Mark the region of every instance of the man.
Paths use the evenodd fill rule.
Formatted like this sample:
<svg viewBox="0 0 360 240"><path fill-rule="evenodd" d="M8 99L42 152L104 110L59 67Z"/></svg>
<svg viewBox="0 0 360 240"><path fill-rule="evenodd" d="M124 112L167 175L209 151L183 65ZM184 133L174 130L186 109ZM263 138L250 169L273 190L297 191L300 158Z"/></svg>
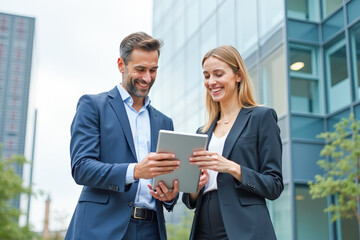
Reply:
<svg viewBox="0 0 360 240"><path fill-rule="evenodd" d="M178 184L175 180L173 191L169 191L163 183L154 190L149 189L152 177L172 172L179 167L179 162L172 153L155 153L159 129L173 130L172 120L151 106L148 94L155 80L157 72L161 43L145 33L139 32L128 36L120 43L120 57L118 61L118 68L122 75L122 82L108 92L95 95L84 95L79 100L76 113L71 126L71 142L70 146L72 175L76 183L84 186L82 191L65 239L103 240L122 239L166 239L166 233L163 206L169 211L173 209L178 197Z"/></svg>

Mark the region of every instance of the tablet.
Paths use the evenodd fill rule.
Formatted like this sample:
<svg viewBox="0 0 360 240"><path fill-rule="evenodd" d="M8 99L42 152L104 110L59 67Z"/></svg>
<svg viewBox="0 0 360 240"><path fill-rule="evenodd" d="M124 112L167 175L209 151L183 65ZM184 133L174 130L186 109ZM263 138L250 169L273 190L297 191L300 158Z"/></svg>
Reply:
<svg viewBox="0 0 360 240"><path fill-rule="evenodd" d="M179 191L187 193L195 193L197 190L199 182L201 170L196 166L190 164L189 159L193 152L197 150L205 150L207 145L208 137L206 134L193 134L170 131L164 130L160 130L159 133L156 153L165 152L170 152L175 154L175 158L180 160L180 165L178 169L171 173L157 176L153 178L152 187L154 190L158 185L159 181L163 181L168 188L172 190L173 186L173 182L176 178L179 183Z"/></svg>

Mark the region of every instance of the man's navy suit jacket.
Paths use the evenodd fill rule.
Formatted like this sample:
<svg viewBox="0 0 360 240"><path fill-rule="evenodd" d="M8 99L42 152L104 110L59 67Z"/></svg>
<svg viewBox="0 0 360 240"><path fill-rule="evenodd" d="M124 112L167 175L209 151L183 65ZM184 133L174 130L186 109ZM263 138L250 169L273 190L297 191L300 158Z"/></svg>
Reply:
<svg viewBox="0 0 360 240"><path fill-rule="evenodd" d="M128 185L125 185L126 173L129 163L137 163L135 148L130 126L123 101L116 86L111 91L94 95L84 95L79 100L76 113L71 126L71 142L70 146L72 175L76 183L84 186L67 232L66 239L89 239L93 240L100 239L121 239L125 233L131 216L138 185L138 181ZM148 107L151 130L151 151L155 152L159 129L173 130L172 120L149 105ZM156 208L158 216L158 228L161 239L166 239L166 232L163 211L163 204L156 199ZM171 205L164 204L168 211L171 211L176 201Z"/></svg>
<svg viewBox="0 0 360 240"><path fill-rule="evenodd" d="M242 183L241 183L231 175L226 173L219 173L217 179L219 203L222 217L228 238L233 239L252 240L267 239L272 240L276 238L267 207L266 206L265 198L273 200L279 197L284 187L282 179L282 145L279 128L277 124L277 116L274 110L270 108L260 107L254 107L252 108L242 108L225 141L223 152L222 156L235 162L241 165ZM195 203L191 203L189 194L183 194L183 201L188 208L196 208L190 239L194 239L203 196L203 188ZM207 132L210 141L218 119L216 119Z"/></svg>

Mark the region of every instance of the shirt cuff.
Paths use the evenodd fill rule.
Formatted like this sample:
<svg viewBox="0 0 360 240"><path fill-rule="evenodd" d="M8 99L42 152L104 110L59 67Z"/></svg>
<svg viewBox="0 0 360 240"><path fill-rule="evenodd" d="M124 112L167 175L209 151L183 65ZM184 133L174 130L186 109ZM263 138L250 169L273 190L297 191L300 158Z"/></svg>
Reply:
<svg viewBox="0 0 360 240"><path fill-rule="evenodd" d="M134 179L134 168L136 164L137 163L130 163L128 166L126 174L126 180L125 184L127 184L125 185L133 183L137 180Z"/></svg>
<svg viewBox="0 0 360 240"><path fill-rule="evenodd" d="M176 197L171 201L172 202L166 201L162 202L168 206L170 206L174 204Z"/></svg>

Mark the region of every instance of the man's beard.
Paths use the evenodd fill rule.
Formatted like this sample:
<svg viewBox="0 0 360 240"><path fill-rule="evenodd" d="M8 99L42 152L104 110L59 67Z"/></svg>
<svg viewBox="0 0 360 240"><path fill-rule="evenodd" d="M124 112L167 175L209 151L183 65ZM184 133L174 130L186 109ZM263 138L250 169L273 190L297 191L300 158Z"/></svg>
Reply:
<svg viewBox="0 0 360 240"><path fill-rule="evenodd" d="M151 81L147 89L145 90L138 89L136 85L137 82L143 83L147 83L146 82L140 79L134 79L131 77L130 76L129 81L125 81L125 85L130 95L141 98L142 97L146 97L148 94L155 80L156 79L151 79Z"/></svg>

